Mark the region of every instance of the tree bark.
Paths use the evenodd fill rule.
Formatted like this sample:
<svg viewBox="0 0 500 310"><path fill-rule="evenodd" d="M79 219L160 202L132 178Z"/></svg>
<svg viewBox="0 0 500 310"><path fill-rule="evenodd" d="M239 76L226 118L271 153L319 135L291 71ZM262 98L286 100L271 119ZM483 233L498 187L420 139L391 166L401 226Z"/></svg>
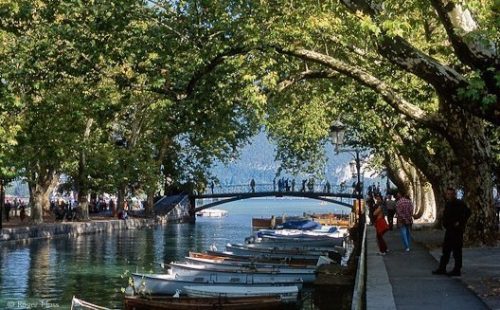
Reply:
<svg viewBox="0 0 500 310"><path fill-rule="evenodd" d="M436 206L433 188L424 175L409 159L405 159L403 156L394 154L386 158L385 163L389 170L393 182L397 185L399 190L402 190L403 194L407 195L414 204L414 218L419 222L425 223L434 222L436 217Z"/></svg>
<svg viewBox="0 0 500 310"><path fill-rule="evenodd" d="M89 187L86 170L87 163L86 158L86 149L85 143L88 139L90 135L91 129L93 123L93 119L91 118L87 120L85 131L84 130L82 147L80 150L78 166L78 173L76 185L78 194L78 199L79 207L81 211L82 219L87 220L89 219L89 212L88 189Z"/></svg>
<svg viewBox="0 0 500 310"><path fill-rule="evenodd" d="M116 206L114 210L112 210L112 216L115 217L117 216L117 211L119 210L123 210L124 206L125 196L125 185L120 185L117 190L117 202Z"/></svg>
<svg viewBox="0 0 500 310"><path fill-rule="evenodd" d="M464 199L472 213L466 228L465 241L470 244L477 243L491 245L495 243L496 239L496 228L495 213L492 207L493 203L493 183L491 165L493 161L489 142L485 134L485 127L483 121L468 113L456 110L453 105L448 105L444 101L442 105L444 112L448 115L447 130L448 134L447 139L458 159L457 164L461 172L464 195Z"/></svg>
<svg viewBox="0 0 500 310"><path fill-rule="evenodd" d="M492 48L472 48L455 31L456 25L453 25L452 17L457 11L449 11L447 5L455 9L457 5L452 1L446 1L446 6L442 0L431 0L432 4L437 11L441 21L456 52L457 57L464 63L482 70L482 78L486 86L481 96L467 101L457 100L452 102L454 105L482 119L487 120L496 125L500 125L500 102L489 104L483 104L482 97L487 94L498 96L498 84L495 78L495 69L498 70L499 66L498 58L495 53L491 53L494 49L494 45L487 42ZM382 56L405 71L414 74L433 86L439 95L451 97L458 96L461 89L465 89L470 85L468 80L452 68L427 55L400 36L390 36L383 30L384 26L380 26L381 33L373 36L377 43L377 49ZM362 0L343 0L341 1L354 15L361 11L376 20L383 8L374 1Z"/></svg>
<svg viewBox="0 0 500 310"><path fill-rule="evenodd" d="M147 196L147 202L145 208L145 214L146 218L150 218L154 217L154 203L155 189L148 191Z"/></svg>
<svg viewBox="0 0 500 310"><path fill-rule="evenodd" d="M49 213L50 211L50 195L56 186L58 181L58 178L55 172L48 171L46 175L40 175L36 178L36 182L28 182L30 194L31 217L32 221L36 224L43 223L43 216L44 212Z"/></svg>

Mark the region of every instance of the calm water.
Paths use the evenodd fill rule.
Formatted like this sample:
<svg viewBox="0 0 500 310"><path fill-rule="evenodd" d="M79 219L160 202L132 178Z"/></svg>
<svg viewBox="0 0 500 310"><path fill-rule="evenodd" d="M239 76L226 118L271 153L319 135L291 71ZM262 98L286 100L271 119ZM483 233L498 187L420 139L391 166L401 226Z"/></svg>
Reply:
<svg viewBox="0 0 500 310"><path fill-rule="evenodd" d="M162 272L161 263L182 259L189 250L200 251L206 250L214 242L220 251L229 242L242 242L251 232L251 218L262 216L300 215L304 212L322 213L347 211L346 209L329 204L324 205L317 201L306 199L257 199L236 202L217 207L229 211L229 215L221 219L209 218L197 218L196 224L175 224L148 229L111 232L73 238L58 238L51 240L35 240L26 245L4 244L0 245L0 309L68 309L73 295L85 300L104 306L121 309L123 296L121 289L127 286L128 278L127 273L136 271L153 272Z"/></svg>

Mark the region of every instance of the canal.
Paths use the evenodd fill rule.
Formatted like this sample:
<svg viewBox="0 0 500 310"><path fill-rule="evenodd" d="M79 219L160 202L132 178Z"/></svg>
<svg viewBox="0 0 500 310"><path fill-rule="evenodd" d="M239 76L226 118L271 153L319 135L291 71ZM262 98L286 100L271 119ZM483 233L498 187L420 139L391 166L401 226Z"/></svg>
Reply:
<svg viewBox="0 0 500 310"><path fill-rule="evenodd" d="M0 245L0 309L68 309L73 295L93 303L112 308L121 308L123 295L122 291L127 285L129 272L162 272L162 264L175 260L181 260L190 250L203 251L213 244L221 251L227 242L242 242L251 232L251 217L283 216L301 215L305 212L311 213L348 212L346 208L307 199L281 199L253 199L235 202L217 207L228 211L228 216L223 218L197 218L196 224L171 224L150 229L115 231L71 238L58 238L50 240L34 240L25 245L7 243Z"/></svg>

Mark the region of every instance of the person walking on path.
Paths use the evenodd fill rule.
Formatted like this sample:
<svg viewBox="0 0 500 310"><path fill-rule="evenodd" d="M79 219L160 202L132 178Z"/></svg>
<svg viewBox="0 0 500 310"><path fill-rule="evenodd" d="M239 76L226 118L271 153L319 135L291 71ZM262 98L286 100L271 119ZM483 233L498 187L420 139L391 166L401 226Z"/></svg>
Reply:
<svg viewBox="0 0 500 310"><path fill-rule="evenodd" d="M20 214L19 216L22 223L26 217L26 207L24 201L21 201L20 204Z"/></svg>
<svg viewBox="0 0 500 310"><path fill-rule="evenodd" d="M12 206L12 205L10 201L11 200L7 200L4 206L5 220L7 222L9 222L10 218L10 213Z"/></svg>
<svg viewBox="0 0 500 310"><path fill-rule="evenodd" d="M462 260L463 235L467 221L470 216L471 212L463 200L457 199L456 194L456 190L449 186L446 191L446 202L442 222L446 231L442 248L442 255L437 269L432 272L434 275L446 274L450 276L461 276ZM446 267L449 261L451 252L453 252L455 263L453 270L447 274Z"/></svg>
<svg viewBox="0 0 500 310"><path fill-rule="evenodd" d="M369 193L368 196L368 198L366 200L366 204L369 212L368 214L370 221L370 225L374 225L375 221L374 213L375 207L375 201L373 197L373 193Z"/></svg>
<svg viewBox="0 0 500 310"><path fill-rule="evenodd" d="M400 229L401 236L404 248L406 252L410 252L411 238L411 227L413 223L413 212L414 208L413 204L410 199L404 197L402 193L398 191L397 196L396 209L397 221L397 225Z"/></svg>
<svg viewBox="0 0 500 310"><path fill-rule="evenodd" d="M390 194L389 193L386 197L385 206L386 204L387 215L387 219L389 227L389 230L393 231L393 226L394 216L396 212L396 201L392 199L392 195Z"/></svg>
<svg viewBox="0 0 500 310"><path fill-rule="evenodd" d="M375 194L375 207L374 213L376 234L378 247L379 247L380 255L384 255L388 253L388 248L383 236L389 229L388 223L386 222L385 217L383 210L383 202L381 194Z"/></svg>

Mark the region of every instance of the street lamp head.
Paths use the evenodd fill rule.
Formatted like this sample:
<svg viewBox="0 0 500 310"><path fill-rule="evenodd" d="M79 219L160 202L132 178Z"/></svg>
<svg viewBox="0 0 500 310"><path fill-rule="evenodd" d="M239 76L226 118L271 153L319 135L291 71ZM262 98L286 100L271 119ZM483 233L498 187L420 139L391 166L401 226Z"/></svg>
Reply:
<svg viewBox="0 0 500 310"><path fill-rule="evenodd" d="M353 160L349 162L350 169L352 177L355 178L357 175L357 171L356 162L357 161Z"/></svg>
<svg viewBox="0 0 500 310"><path fill-rule="evenodd" d="M343 144L343 142L346 130L347 127L339 120L335 120L330 127L330 133L333 146L334 145L337 147Z"/></svg>

